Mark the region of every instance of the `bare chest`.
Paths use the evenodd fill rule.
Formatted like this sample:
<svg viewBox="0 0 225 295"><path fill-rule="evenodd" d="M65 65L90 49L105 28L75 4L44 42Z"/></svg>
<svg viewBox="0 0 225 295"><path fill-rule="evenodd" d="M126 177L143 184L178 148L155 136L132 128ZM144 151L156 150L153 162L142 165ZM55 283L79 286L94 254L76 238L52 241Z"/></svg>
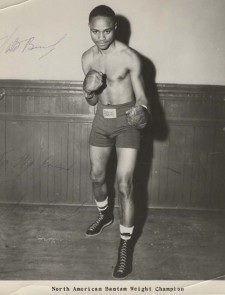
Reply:
<svg viewBox="0 0 225 295"><path fill-rule="evenodd" d="M101 72L106 75L107 80L110 82L120 81L124 80L127 76L129 72L128 66L127 66L125 61L121 60L123 59L119 57L108 57L102 56L104 57L99 57L92 61L91 68L97 71Z"/></svg>

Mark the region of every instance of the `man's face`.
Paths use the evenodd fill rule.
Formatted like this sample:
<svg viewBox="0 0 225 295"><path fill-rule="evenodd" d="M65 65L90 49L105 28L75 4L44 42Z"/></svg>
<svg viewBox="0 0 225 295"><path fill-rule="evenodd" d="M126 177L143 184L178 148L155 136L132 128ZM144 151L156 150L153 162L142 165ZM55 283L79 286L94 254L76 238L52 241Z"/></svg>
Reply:
<svg viewBox="0 0 225 295"><path fill-rule="evenodd" d="M93 17L90 21L89 25L90 29L90 32L92 40L97 46L100 50L104 50L108 49L110 45L114 42L115 38L115 33L116 25L110 17L100 16L96 16L98 17Z"/></svg>

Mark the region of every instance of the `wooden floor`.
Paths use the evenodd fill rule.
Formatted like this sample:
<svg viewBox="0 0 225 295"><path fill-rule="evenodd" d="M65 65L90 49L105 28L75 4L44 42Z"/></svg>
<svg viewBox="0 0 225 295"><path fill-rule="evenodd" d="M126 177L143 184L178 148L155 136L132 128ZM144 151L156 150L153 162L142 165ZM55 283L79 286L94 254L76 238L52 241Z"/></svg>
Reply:
<svg viewBox="0 0 225 295"><path fill-rule="evenodd" d="M119 221L117 208L115 211L115 221L113 225L104 230L102 234L96 237L90 238L85 237L85 230L95 217L97 212L95 207L51 206L25 205L0 205L0 280L107 280L111 280L113 268L116 262L119 239ZM139 237L135 246L133 262L133 273L126 279L133 280L194 280L225 279L225 269L225 229L225 213L219 212L149 209L145 223L139 215L140 224L144 224L142 232L139 232Z"/></svg>

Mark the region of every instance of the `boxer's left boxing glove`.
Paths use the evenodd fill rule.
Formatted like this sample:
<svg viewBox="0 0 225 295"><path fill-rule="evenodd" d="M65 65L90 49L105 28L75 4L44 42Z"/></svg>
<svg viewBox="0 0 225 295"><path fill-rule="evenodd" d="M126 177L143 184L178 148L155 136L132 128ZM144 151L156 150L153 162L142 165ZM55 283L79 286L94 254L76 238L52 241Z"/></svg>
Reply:
<svg viewBox="0 0 225 295"><path fill-rule="evenodd" d="M130 125L138 129L143 129L147 125L149 118L149 110L147 107L140 105L133 107L129 110L126 113L129 126Z"/></svg>

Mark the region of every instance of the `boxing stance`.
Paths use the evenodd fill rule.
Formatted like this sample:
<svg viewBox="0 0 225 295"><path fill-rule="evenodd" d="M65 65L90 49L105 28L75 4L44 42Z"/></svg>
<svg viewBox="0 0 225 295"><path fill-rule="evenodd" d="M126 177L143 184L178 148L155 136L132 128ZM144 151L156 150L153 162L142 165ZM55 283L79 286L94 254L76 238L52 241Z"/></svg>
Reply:
<svg viewBox="0 0 225 295"><path fill-rule="evenodd" d="M108 193L105 179L106 173L106 168L112 148L115 146L117 155L117 166L116 175L118 187L120 207L120 235L121 239L118 251L118 260L112 276L118 278L124 278L132 271L131 258L131 240L134 227L133 177L140 141L140 130L146 126L148 120L149 112L148 103L144 92L142 75L141 74L141 64L138 55L129 47L115 39L115 31L117 27L116 19L114 11L107 6L101 5L93 9L89 16L89 25L91 38L95 45L82 54L82 65L85 76L83 86L84 92L84 96L88 103L93 106L97 104L97 109L93 123L89 141L90 147L90 155L91 167L90 176L92 183L93 193L99 212L96 220L91 224L86 233L89 237L97 235L107 226L113 223L113 214L108 205Z"/></svg>

